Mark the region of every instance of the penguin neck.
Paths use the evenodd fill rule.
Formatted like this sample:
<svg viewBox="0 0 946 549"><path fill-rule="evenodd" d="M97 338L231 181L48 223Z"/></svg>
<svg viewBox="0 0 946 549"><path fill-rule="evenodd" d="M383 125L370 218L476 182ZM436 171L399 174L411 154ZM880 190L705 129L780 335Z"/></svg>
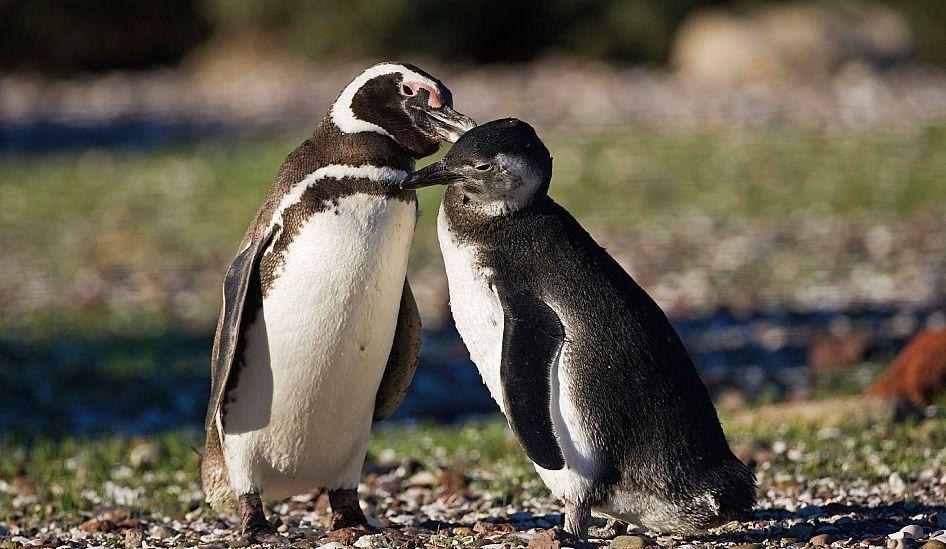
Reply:
<svg viewBox="0 0 946 549"><path fill-rule="evenodd" d="M528 204L516 209L508 209L499 203L493 204L482 204L469 197L457 186L450 186L446 189L442 204L444 212L447 218L449 227L452 232L472 234L477 233L489 233L496 230L505 223L531 215L548 199L547 195L541 194L533 197Z"/></svg>
<svg viewBox="0 0 946 549"><path fill-rule="evenodd" d="M331 116L327 114L313 132L310 141L323 145L320 149L333 151L330 160L325 164L337 164L353 166L371 166L401 170L409 173L414 170L415 158L390 136L371 131L348 133L342 132L334 123Z"/></svg>
<svg viewBox="0 0 946 549"><path fill-rule="evenodd" d="M507 200L494 200L484 201L479 196L463 191L463 184L456 184L448 187L445 192L444 205L450 210L460 214L480 219L485 222L491 219L514 217L527 212L547 198L545 192L539 192L525 199L511 198Z"/></svg>

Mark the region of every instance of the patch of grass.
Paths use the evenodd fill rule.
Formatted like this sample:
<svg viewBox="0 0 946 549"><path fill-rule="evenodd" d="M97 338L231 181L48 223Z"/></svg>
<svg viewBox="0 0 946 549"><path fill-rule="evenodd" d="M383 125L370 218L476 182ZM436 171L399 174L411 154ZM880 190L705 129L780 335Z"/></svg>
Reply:
<svg viewBox="0 0 946 549"><path fill-rule="evenodd" d="M489 421L477 421L455 426L430 424L383 427L375 431L369 449L369 455L377 456L393 451L399 460L416 460L429 469L447 468L466 474L471 474L471 486L474 490L497 493L515 498L521 494L524 487L535 487L538 480L537 474L503 419L499 418Z"/></svg>
<svg viewBox="0 0 946 549"><path fill-rule="evenodd" d="M173 516L197 509L207 510L199 491L198 458L192 448L202 446L202 434L192 431L173 431L146 438L107 437L99 438L28 438L8 436L0 440L0 522L17 520L27 513L46 521L53 518L81 521L82 513L91 513L104 506L120 506L134 514ZM879 422L866 428L860 423L841 424L833 429L788 421L772 428L770 421L726 431L735 449L750 443L759 457L757 471L765 488L791 483L806 483L828 478L837 483L881 483L895 471L908 483L921 483L945 474L946 418L941 414L931 418L914 418L901 422ZM382 456L405 464L416 460L424 470L450 469L471 478L470 490L495 494L497 499L514 502L522 496L550 497L501 417L453 425L382 425L374 430L369 447L368 467ZM722 414L724 424L728 424L728 414Z"/></svg>
<svg viewBox="0 0 946 549"><path fill-rule="evenodd" d="M82 437L45 437L10 436L0 439L0 521L16 519L19 513L29 513L42 519L82 516L104 506L118 506L127 509L133 516L142 513L179 514L198 507L202 499L197 482L198 455L193 449L202 443L201 437L191 430L158 434L148 439L116 436L93 439Z"/></svg>
<svg viewBox="0 0 946 549"><path fill-rule="evenodd" d="M281 162L299 138L259 142L210 142L152 152L103 151L10 158L0 161L0 235L8 268L0 268L0 328L33 335L68 330L119 333L147 331L155 326L195 327L204 330L213 325L217 313L220 279L248 223L261 202ZM541 132L556 160L551 194L595 230L649 234L679 224L682 217L703 216L727 226L745 220L791 219L800 214L890 221L946 212L946 124L905 131L825 134L784 127L756 131L734 130L687 134L634 127L586 128L565 134L558 131ZM430 189L420 192L421 211L411 265L414 270L440 264L434 221L443 189Z"/></svg>

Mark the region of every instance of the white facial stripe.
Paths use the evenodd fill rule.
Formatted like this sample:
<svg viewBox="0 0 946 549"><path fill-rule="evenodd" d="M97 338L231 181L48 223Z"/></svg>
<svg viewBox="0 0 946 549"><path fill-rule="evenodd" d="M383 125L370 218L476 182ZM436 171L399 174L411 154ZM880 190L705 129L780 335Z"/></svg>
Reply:
<svg viewBox="0 0 946 549"><path fill-rule="evenodd" d="M342 92L330 110L332 121L343 133L373 132L392 137L389 133L378 125L358 119L352 111L352 101L358 90L368 81L379 76L396 73L401 75L402 79L422 83L434 89L438 89L437 83L403 66L389 63L382 63L369 68L353 80Z"/></svg>
<svg viewBox="0 0 946 549"><path fill-rule="evenodd" d="M386 167L380 167L366 164L359 166L354 166L338 164L333 164L318 169L293 186L291 190L281 200L268 226L267 235L278 224L282 227L282 213L290 206L299 201L306 190L314 184L323 179L339 179L347 177L364 178L376 182L388 182L395 183L399 182L407 176L407 171Z"/></svg>

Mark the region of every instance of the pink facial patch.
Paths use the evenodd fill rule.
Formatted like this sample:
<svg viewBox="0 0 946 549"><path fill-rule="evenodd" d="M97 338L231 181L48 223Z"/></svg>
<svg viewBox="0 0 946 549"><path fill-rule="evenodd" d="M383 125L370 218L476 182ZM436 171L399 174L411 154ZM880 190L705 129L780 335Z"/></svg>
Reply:
<svg viewBox="0 0 946 549"><path fill-rule="evenodd" d="M410 89L412 93L404 95L416 95L420 89L424 89L429 92L428 105L433 108L438 108L444 105L438 90L426 83L414 81L406 81L401 84L409 89Z"/></svg>

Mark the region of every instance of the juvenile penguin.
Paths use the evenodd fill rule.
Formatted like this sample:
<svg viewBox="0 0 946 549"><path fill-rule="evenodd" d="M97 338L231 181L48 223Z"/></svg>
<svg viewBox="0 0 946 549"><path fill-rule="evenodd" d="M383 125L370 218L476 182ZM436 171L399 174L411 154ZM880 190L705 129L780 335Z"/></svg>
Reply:
<svg viewBox="0 0 946 549"><path fill-rule="evenodd" d="M755 477L731 452L706 389L681 342L661 309L567 211L547 196L552 173L552 158L530 125L512 118L479 125L459 139L443 160L414 173L400 184L406 190L437 184L448 184L439 214L438 232L447 274L452 313L458 329L489 390L543 481L565 505L565 531L571 536L586 538L591 511L658 532L693 533L751 508L755 502Z"/></svg>
<svg viewBox="0 0 946 549"><path fill-rule="evenodd" d="M281 499L312 490L327 489L336 528L366 524L356 493L372 421L388 417L400 405L418 362L420 321L405 271L416 218L416 193L399 189L398 183L413 169L415 160L436 152L442 139L454 141L475 123L453 109L451 92L438 80L412 64L382 63L366 70L347 85L309 138L285 159L263 205L251 223L224 280L223 303L212 354L210 399L205 422L207 437L201 468L202 483L208 502L221 512L238 506L243 534L256 541L276 540L273 525L266 520L261 499Z"/></svg>

